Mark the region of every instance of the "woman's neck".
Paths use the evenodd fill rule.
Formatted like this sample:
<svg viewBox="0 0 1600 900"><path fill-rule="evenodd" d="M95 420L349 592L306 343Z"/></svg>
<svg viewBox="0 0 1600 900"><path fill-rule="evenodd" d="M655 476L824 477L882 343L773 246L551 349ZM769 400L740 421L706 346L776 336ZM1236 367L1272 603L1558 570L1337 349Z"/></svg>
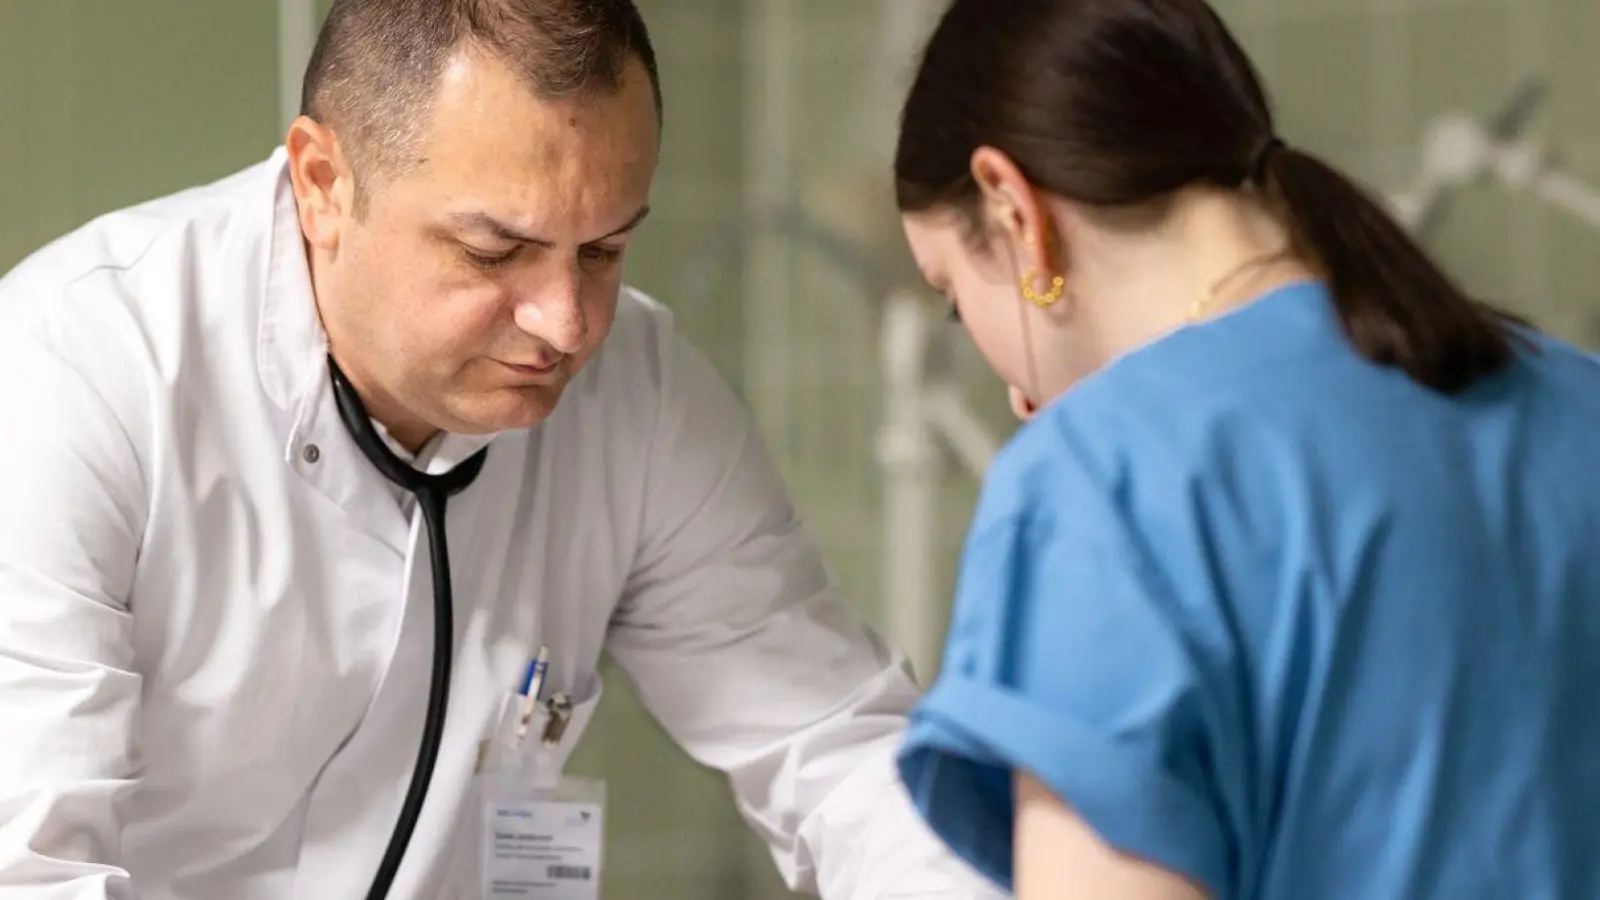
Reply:
<svg viewBox="0 0 1600 900"><path fill-rule="evenodd" d="M1291 239L1287 228L1254 199L1234 192L1195 189L1178 196L1155 229L1105 228L1088 237L1098 245L1079 254L1086 264L1076 272L1072 288L1085 314L1091 317L1097 350L1106 363L1200 318L1208 318L1238 307L1287 284L1315 277L1312 267L1289 250Z"/></svg>

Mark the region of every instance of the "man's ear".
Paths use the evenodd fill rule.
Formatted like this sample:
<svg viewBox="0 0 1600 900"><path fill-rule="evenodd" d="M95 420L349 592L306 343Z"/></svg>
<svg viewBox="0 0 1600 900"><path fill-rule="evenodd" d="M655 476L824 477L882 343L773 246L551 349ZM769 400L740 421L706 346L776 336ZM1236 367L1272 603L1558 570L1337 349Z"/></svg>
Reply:
<svg viewBox="0 0 1600 900"><path fill-rule="evenodd" d="M290 174L295 194L302 233L309 244L325 250L336 250L342 226L352 217L355 194L353 177L337 136L331 129L306 116L300 116L291 124L286 140Z"/></svg>

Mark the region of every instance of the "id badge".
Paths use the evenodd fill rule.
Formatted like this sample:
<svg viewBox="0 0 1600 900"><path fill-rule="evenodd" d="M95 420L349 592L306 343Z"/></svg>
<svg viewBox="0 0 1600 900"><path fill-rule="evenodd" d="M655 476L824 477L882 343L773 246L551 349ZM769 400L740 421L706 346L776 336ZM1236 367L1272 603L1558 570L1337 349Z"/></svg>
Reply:
<svg viewBox="0 0 1600 900"><path fill-rule="evenodd" d="M482 811L482 891L484 899L525 898L532 900L594 900L598 897L604 838L605 783L586 779L560 779L551 787L537 787L518 775L510 775L485 777Z"/></svg>
<svg viewBox="0 0 1600 900"><path fill-rule="evenodd" d="M561 777L564 764L598 696L590 698L575 711L562 694L550 705L541 705L536 715L524 726L526 733L518 737L518 716L510 705L504 710L493 746L485 747L475 785L479 896L484 900L598 900L604 840L606 794L603 780Z"/></svg>

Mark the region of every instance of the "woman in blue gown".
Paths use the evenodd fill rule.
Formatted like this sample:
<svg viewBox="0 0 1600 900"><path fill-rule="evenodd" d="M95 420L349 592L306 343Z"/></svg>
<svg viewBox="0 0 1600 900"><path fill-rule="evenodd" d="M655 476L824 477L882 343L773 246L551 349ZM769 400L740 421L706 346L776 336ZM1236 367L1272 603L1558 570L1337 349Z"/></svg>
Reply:
<svg viewBox="0 0 1600 900"><path fill-rule="evenodd" d="M945 294L1027 421L989 471L959 569L957 601L942 670L910 727L899 763L906 787L933 829L975 867L1022 897L1112 900L1428 900L1600 898L1600 689L1600 371L1589 355L1518 324L1466 295L1366 194L1330 165L1280 139L1259 77L1215 13L1199 0L955 0L929 43L905 107L895 169L907 238L927 281Z"/></svg>

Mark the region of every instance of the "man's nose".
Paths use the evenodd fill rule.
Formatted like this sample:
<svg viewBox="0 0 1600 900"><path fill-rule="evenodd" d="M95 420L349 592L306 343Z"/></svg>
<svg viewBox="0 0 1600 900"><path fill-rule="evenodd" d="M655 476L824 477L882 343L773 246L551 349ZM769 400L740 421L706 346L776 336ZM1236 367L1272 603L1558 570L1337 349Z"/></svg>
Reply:
<svg viewBox="0 0 1600 900"><path fill-rule="evenodd" d="M517 301L514 310L514 321L519 329L542 340L560 353L574 354L583 348L587 334L587 324L582 301L581 279L577 272L563 272L531 288Z"/></svg>

